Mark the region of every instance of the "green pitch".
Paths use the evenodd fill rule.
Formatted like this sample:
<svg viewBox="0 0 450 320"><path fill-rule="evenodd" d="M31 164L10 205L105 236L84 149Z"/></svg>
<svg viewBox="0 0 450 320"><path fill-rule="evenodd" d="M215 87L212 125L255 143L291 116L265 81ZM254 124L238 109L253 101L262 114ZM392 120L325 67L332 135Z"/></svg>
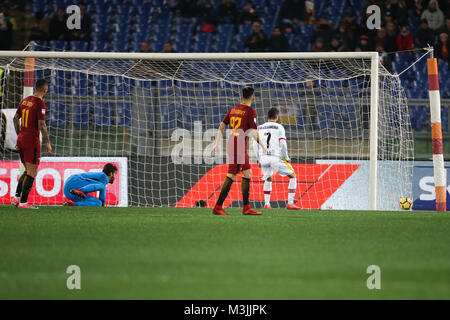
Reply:
<svg viewBox="0 0 450 320"><path fill-rule="evenodd" d="M230 210L232 216L213 216L209 209L144 208L59 208L42 207L38 210L20 210L7 206L0 206L0 299L435 299L450 299L450 214L427 212L290 211L282 210L265 210L262 216L242 216L240 210ZM369 290L365 284L369 276L366 272L368 265L378 265L381 270L381 290ZM68 265L78 265L81 270L81 290L67 290Z"/></svg>

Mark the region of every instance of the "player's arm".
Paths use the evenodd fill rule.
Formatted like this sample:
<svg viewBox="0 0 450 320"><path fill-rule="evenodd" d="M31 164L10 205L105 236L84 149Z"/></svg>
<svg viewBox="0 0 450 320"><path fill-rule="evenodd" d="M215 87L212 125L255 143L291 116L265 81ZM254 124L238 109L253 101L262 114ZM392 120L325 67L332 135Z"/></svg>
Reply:
<svg viewBox="0 0 450 320"><path fill-rule="evenodd" d="M41 132L45 143L46 143L47 155L50 155L52 151L51 143L50 143L48 131L45 122L45 120L39 120L38 125L39 123L39 128Z"/></svg>
<svg viewBox="0 0 450 320"><path fill-rule="evenodd" d="M106 184L104 188L100 190L99 196L99 200L102 202L102 206L104 207L106 203Z"/></svg>
<svg viewBox="0 0 450 320"><path fill-rule="evenodd" d="M214 151L217 153L221 152L220 151L221 142L225 128L226 128L226 124L224 122L220 122L222 123L220 124L217 132L215 145L214 147Z"/></svg>
<svg viewBox="0 0 450 320"><path fill-rule="evenodd" d="M19 134L20 130L20 113L16 113L13 119L14 127L17 135Z"/></svg>
<svg viewBox="0 0 450 320"><path fill-rule="evenodd" d="M259 155L260 157L259 149L259 145L255 139L253 137L252 141L252 145L254 152L255 155L258 163L259 163Z"/></svg>
<svg viewBox="0 0 450 320"><path fill-rule="evenodd" d="M251 134L255 141L259 144L265 153L267 150L267 149L263 142L260 138L260 136L258 130L254 129L251 129Z"/></svg>
<svg viewBox="0 0 450 320"><path fill-rule="evenodd" d="M280 146L281 156L288 162L290 162L290 159L288 153L287 143L285 133L285 131L283 127L281 127L280 130L280 142L279 140Z"/></svg>

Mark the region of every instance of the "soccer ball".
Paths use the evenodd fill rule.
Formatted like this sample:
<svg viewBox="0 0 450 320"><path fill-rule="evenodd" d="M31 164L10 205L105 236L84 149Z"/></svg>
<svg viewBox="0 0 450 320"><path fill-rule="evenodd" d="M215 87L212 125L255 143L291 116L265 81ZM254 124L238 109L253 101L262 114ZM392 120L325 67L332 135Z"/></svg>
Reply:
<svg viewBox="0 0 450 320"><path fill-rule="evenodd" d="M406 210L410 210L408 209L412 208L413 203L412 199L407 197L403 197L399 202L399 205L401 209Z"/></svg>

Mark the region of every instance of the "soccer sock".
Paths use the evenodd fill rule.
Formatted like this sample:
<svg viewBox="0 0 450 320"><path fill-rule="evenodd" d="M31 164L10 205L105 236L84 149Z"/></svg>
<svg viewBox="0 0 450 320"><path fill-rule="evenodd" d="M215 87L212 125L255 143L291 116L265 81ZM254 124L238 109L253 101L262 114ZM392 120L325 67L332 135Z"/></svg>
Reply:
<svg viewBox="0 0 450 320"><path fill-rule="evenodd" d="M288 191L288 204L293 204L295 196L297 184L297 180L296 178L292 178L289 180Z"/></svg>
<svg viewBox="0 0 450 320"><path fill-rule="evenodd" d="M18 181L18 182L15 194L16 197L19 198L21 194L23 185L23 182L26 176L27 176L27 172L25 170L24 172L20 177Z"/></svg>
<svg viewBox="0 0 450 320"><path fill-rule="evenodd" d="M216 204L218 206L222 206L227 196L234 181L227 176L222 186L221 192L219 196L219 198Z"/></svg>
<svg viewBox="0 0 450 320"><path fill-rule="evenodd" d="M270 200L272 188L272 181L267 181L267 179L264 183L264 188L263 186L264 194L265 205L270 205Z"/></svg>
<svg viewBox="0 0 450 320"><path fill-rule="evenodd" d="M249 204L249 199L250 183L250 179L242 177L241 186L242 194L243 198L243 202L244 206Z"/></svg>
<svg viewBox="0 0 450 320"><path fill-rule="evenodd" d="M23 204L27 203L28 199L28 196L30 192L34 182L34 177L32 177L28 175L26 175L23 182L22 193L20 201L21 204Z"/></svg>

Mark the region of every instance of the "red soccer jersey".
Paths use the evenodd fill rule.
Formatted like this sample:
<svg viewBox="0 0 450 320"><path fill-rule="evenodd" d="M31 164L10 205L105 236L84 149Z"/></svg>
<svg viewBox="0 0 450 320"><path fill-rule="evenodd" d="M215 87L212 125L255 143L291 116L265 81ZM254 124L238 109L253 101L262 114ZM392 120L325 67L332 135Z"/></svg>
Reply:
<svg viewBox="0 0 450 320"><path fill-rule="evenodd" d="M39 129L38 120L45 120L46 106L42 99L34 96L30 96L22 100L22 101L17 109L16 113L21 119L21 126L19 134L19 138L28 140L37 139L39 140Z"/></svg>
<svg viewBox="0 0 450 320"><path fill-rule="evenodd" d="M223 123L230 126L233 131L232 132L228 144L228 152L232 151L236 154L242 152L242 150L237 150L239 136L245 134L248 129L257 129L257 115L254 109L247 105L240 104L231 108L223 120ZM248 136L245 136L245 147L244 154L247 155L247 146ZM232 143L234 143L234 147L232 147Z"/></svg>

